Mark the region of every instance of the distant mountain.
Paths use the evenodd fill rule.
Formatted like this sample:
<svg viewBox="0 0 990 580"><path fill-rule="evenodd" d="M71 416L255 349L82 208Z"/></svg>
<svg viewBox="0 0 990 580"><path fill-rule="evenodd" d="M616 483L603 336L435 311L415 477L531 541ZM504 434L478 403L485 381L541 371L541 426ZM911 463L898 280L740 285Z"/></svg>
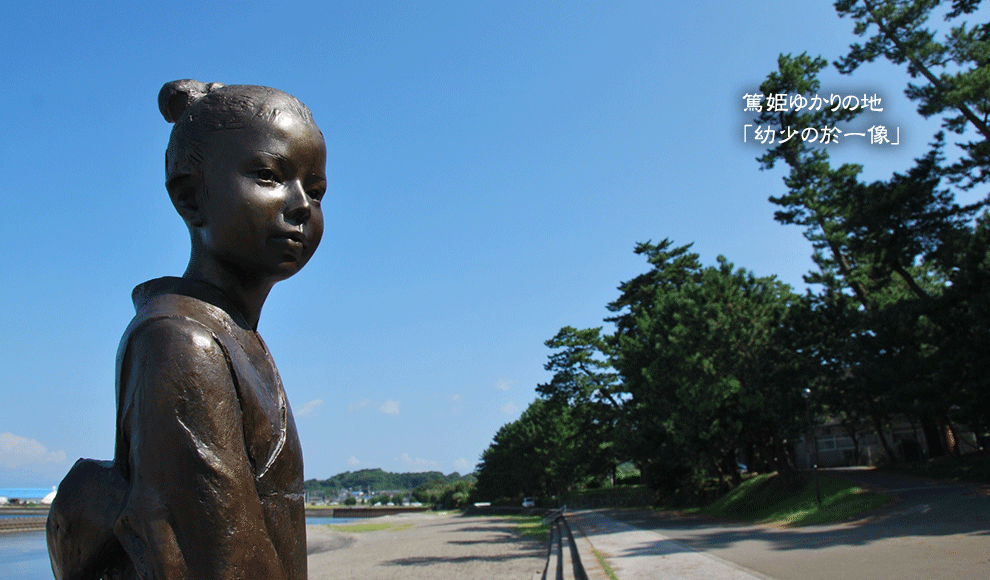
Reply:
<svg viewBox="0 0 990 580"><path fill-rule="evenodd" d="M446 475L436 471L428 472L398 473L386 472L379 468L374 469L366 469L338 474L325 480L311 479L305 481L305 491L312 491L336 492L342 489L363 490L373 492L403 490L412 490L424 484L434 482L455 482L470 476L462 476L456 472Z"/></svg>

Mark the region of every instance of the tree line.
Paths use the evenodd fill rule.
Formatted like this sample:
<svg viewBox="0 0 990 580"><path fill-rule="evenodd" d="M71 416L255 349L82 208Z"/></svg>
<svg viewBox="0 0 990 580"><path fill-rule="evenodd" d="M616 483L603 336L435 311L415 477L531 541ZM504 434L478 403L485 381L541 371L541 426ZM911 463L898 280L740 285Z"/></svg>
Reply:
<svg viewBox="0 0 990 580"><path fill-rule="evenodd" d="M770 143L758 160L761 170L786 165L785 194L771 198L778 223L799 226L810 243L815 268L804 277L809 287L802 295L772 276L760 277L720 256L715 265L703 265L690 247L667 240L637 244L634 251L647 261L647 271L619 285L620 296L608 306L608 329L566 327L548 341L550 382L537 386L539 396L517 420L500 428L478 466L475 497L486 500L534 495L559 496L580 487L614 481L616 465L631 460L639 469L643 482L661 494L740 480L739 464L787 475L793 468L793 444L813 423L826 418L842 426L854 439L866 429L875 433L890 463L900 458L888 430L893 420L906 420L925 433L930 457L954 452L963 426L984 439L990 428L990 220L986 190L990 169L990 23L970 24L981 2L972 0L839 0L835 5L839 16L852 20L855 34L865 38L832 64L843 75L853 75L861 65L881 59L906 67L909 79L905 92L923 118L940 117L943 128L932 137L928 152L886 180L864 181L862 164L832 164L827 145L793 138ZM782 55L759 89L762 95L799 95L809 101L821 90L819 74L830 63L821 57ZM846 127L856 123L864 109L760 107L754 122L783 136L792 127ZM976 201L958 203L957 194Z"/></svg>
<svg viewBox="0 0 990 580"><path fill-rule="evenodd" d="M306 480L304 484L306 492L321 492L332 496L343 490L363 491L370 493L386 491L413 490L422 486L428 488L436 484L454 483L464 478L456 471L448 475L436 471L403 473L386 472L379 468L343 472L324 480L312 479Z"/></svg>
<svg viewBox="0 0 990 580"><path fill-rule="evenodd" d="M367 497L360 500L351 495L344 499L344 505L355 505L361 503L386 505L390 502L399 505L408 499L430 506L437 506L445 509L462 507L467 505L476 480L474 474L460 475L457 471L447 475L436 471L399 473L387 472L379 468L340 473L324 480L310 479L305 481L304 486L311 499L333 500L345 491L364 492Z"/></svg>

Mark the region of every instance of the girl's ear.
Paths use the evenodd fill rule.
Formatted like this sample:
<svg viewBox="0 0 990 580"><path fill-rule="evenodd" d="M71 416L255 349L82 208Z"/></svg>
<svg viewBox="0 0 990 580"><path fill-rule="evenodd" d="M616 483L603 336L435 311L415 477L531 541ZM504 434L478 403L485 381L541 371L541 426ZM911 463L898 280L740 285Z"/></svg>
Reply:
<svg viewBox="0 0 990 580"><path fill-rule="evenodd" d="M202 190L202 180L198 172L195 173L175 176L165 184L174 207L189 227L198 227L203 225L204 219L201 208Z"/></svg>

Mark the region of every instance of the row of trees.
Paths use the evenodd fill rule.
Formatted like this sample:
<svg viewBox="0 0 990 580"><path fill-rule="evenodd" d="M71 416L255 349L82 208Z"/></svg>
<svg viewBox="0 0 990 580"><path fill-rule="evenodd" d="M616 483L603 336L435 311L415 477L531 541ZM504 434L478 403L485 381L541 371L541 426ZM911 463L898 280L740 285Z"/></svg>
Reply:
<svg viewBox="0 0 990 580"><path fill-rule="evenodd" d="M371 493L378 491L412 490L425 486L425 489L437 484L455 483L469 476L462 476L456 472L446 475L438 471L400 473L386 472L379 468L340 473L324 480L310 479L305 481L305 490L309 492L316 492L331 496L335 495L342 490L361 490Z"/></svg>
<svg viewBox="0 0 990 580"><path fill-rule="evenodd" d="M802 390L809 384L810 368L805 351L794 347L802 339L808 310L801 297L773 277L758 277L719 258L717 266L703 266L688 246L675 247L668 239L658 244L640 243L635 251L646 257L651 267L647 272L620 285L621 297L610 305L615 333L604 335L601 327L589 329L564 328L545 344L553 350L546 367L554 378L537 388L540 395L517 420L502 427L483 456L478 472L477 497L490 500L527 494L561 496L578 486L616 482L616 466L631 460L651 487L666 492L713 475L739 479L737 450L745 449L750 465L759 463L784 472L789 467L788 446L806 426Z"/></svg>
<svg viewBox="0 0 990 580"><path fill-rule="evenodd" d="M468 475L456 480L435 480L418 486L412 493L413 498L423 504L437 506L446 509L465 507L468 503L477 478L472 475Z"/></svg>
<svg viewBox="0 0 990 580"><path fill-rule="evenodd" d="M758 160L766 170L783 161L788 167L787 194L770 200L782 208L775 214L778 222L801 226L812 245L818 270L807 277L818 291L806 299L817 323L819 337L811 342L826 402L838 417L851 424L866 421L874 426L889 456L894 453L881 428L892 414L902 414L922 425L933 454L942 454L940 431L964 423L984 432L990 418L990 370L986 354L990 345L990 258L990 218L985 210L988 199L983 191L990 176L990 59L990 23L972 26L966 21L979 7L980 1L961 0L945 3L929 0L897 1L845 0L835 3L839 15L855 20L857 34L868 38L834 64L841 73L851 75L863 64L881 58L906 67L911 79L905 91L923 117L941 117L943 130L933 137L929 151L905 171L886 180L864 182L861 165L845 164L833 168L826 150L795 139L775 146ZM778 70L760 87L763 93L813 94L819 89L818 73L827 65L823 58L780 56ZM854 119L861 111L764 112L757 121L778 126L823 126ZM956 202L957 192L964 192L976 201L962 205ZM958 137L954 148L946 144L946 131ZM940 15L946 25L931 24Z"/></svg>
<svg viewBox="0 0 990 580"><path fill-rule="evenodd" d="M346 490L362 491L374 495L366 501L371 505L392 503L399 505L407 498L428 505L446 508L457 508L467 505L477 477L470 474L462 476L456 472L446 475L436 471L399 473L387 472L379 468L340 473L324 480L311 479L305 481L305 489L312 497L335 498ZM344 501L345 505L356 505L359 500L349 495Z"/></svg>
<svg viewBox="0 0 990 580"><path fill-rule="evenodd" d="M538 388L540 396L516 421L501 428L481 458L476 491L479 500L532 494L559 495L577 486L613 479L616 464L633 460L651 488L670 491L718 474L720 482L739 478L738 462L787 474L792 465L791 443L809 428L804 392L810 388L815 414L840 421L854 434L866 427L876 432L891 462L898 458L887 428L894 417L906 418L924 430L931 456L953 451L943 446L964 425L983 435L990 426L990 222L984 190L990 173L990 24L968 25L979 1L957 0L944 7L934 0L839 0L838 15L853 19L856 33L867 38L834 64L842 74L853 74L861 64L881 58L906 66L911 80L906 91L924 117L940 116L944 129L933 137L930 149L907 170L880 181L864 182L860 164L832 165L826 147L796 139L776 143L758 159L762 170L787 165L786 194L772 198L779 223L800 226L811 244L816 268L805 277L811 289L801 296L773 277L759 277L719 257L717 265L703 266L689 248L666 240L635 247L650 265L648 271L619 285L620 297L608 306L613 330L565 328L545 344L553 351L546 366L554 378ZM802 95L810 101L821 89L818 76L828 61L804 55L784 55L759 89L762 94ZM771 128L836 126L854 121L859 111L762 110L755 123ZM960 205L955 198L962 191L977 201ZM931 24L935 15L943 17L945 25ZM945 131L959 141L948 146Z"/></svg>

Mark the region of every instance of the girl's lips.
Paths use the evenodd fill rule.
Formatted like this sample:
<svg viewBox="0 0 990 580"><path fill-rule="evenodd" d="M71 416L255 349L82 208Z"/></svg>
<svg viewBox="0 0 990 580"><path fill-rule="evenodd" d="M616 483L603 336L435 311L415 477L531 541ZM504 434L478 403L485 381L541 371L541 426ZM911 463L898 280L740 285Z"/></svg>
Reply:
<svg viewBox="0 0 990 580"><path fill-rule="evenodd" d="M275 234L272 238L279 240L284 240L292 244L297 244L305 248L308 244L306 237L302 232L293 231L291 232L283 232Z"/></svg>

